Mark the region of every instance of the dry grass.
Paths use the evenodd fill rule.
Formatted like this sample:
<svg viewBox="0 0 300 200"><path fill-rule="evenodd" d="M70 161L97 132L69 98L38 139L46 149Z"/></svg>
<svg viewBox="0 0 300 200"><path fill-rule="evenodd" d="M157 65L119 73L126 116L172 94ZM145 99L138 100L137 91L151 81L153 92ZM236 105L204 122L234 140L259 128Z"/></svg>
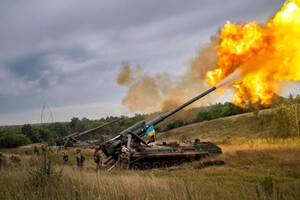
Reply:
<svg viewBox="0 0 300 200"><path fill-rule="evenodd" d="M79 171L68 168L64 170L63 176L58 186L54 185L48 185L47 189L37 188L28 175L20 172L8 172L1 178L1 187L0 198L5 199L256 199L255 187L265 177L261 174L254 174L236 170L230 170L226 168L218 168L208 169L200 171L194 170L170 172L160 171L138 172L127 171L123 172L117 171L111 173L103 172L95 173L93 172ZM276 187L278 187L283 196L287 199L299 199L300 195L298 190L300 186L299 180L288 178L282 178L272 177L276 182Z"/></svg>
<svg viewBox="0 0 300 200"><path fill-rule="evenodd" d="M199 138L216 142L222 147L223 154L214 159L222 159L227 163L223 166L206 168L201 170L194 169L198 162L183 165L184 169L171 171L162 170L140 171L97 171L92 156L94 150L86 149L82 150L87 160L82 171L75 167L75 149L67 150L70 162L64 165L60 154L53 155L52 161L55 165L56 171L63 170L60 178L51 181L47 181L43 184L37 184L35 179L27 172L34 169L41 164L42 156L33 155L32 149L24 149L0 150L7 155L21 155L22 161L20 165L12 164L4 171L0 171L0 200L7 199L50 199L132 199L217 199L274 199L300 199L300 138L278 139L268 139L264 136L272 129L266 124L262 127L256 128L259 124L254 116L248 114L241 117L233 117L186 126L158 135L161 141L177 141L183 138Z"/></svg>
<svg viewBox="0 0 300 200"><path fill-rule="evenodd" d="M299 158L300 152L299 140L282 140L280 144L271 144L266 140L256 140L251 142L240 144L226 144L222 146L224 153L217 158L226 161L226 166L207 168L203 170L196 170L192 169L197 162L185 165L186 170L180 170L171 172L163 170L141 171L100 171L96 172L94 164L91 157L92 151L88 150L83 151L87 157L87 162L84 170L79 170L74 166L75 155L73 150L68 151L71 161L70 165L64 166L61 178L54 183L49 183L46 188L37 187L35 181L27 172L39 163L41 157L29 155L22 155L22 162L21 166L12 166L1 174L0 185L0 199L258 199L255 187L260 187L261 181L266 177L271 177L275 185L272 199L278 199L275 191L278 191L286 199L300 199L300 194L299 190L300 186L300 162ZM60 155L55 155L53 160L56 164L57 171L63 167Z"/></svg>

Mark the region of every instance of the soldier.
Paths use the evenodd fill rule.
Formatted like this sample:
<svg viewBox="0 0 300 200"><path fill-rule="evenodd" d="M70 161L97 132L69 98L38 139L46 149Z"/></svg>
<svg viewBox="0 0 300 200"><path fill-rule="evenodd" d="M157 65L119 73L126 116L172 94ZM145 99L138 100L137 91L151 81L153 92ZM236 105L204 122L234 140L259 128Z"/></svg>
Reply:
<svg viewBox="0 0 300 200"><path fill-rule="evenodd" d="M13 154L10 158L11 161L15 163L20 163L21 161L20 157L16 156L13 156Z"/></svg>
<svg viewBox="0 0 300 200"><path fill-rule="evenodd" d="M62 152L62 157L65 165L68 161L68 155L64 152Z"/></svg>
<svg viewBox="0 0 300 200"><path fill-rule="evenodd" d="M7 164L7 161L5 156L1 153L0 154L0 170L2 168L6 168Z"/></svg>
<svg viewBox="0 0 300 200"><path fill-rule="evenodd" d="M44 145L41 146L42 152L44 154L45 154L47 150Z"/></svg>
<svg viewBox="0 0 300 200"><path fill-rule="evenodd" d="M100 149L99 148L95 148L94 157L94 161L97 165L97 167L99 170L102 166L102 158L99 151Z"/></svg>
<svg viewBox="0 0 300 200"><path fill-rule="evenodd" d="M58 136L56 138L56 146L61 146L62 144L61 138Z"/></svg>
<svg viewBox="0 0 300 200"><path fill-rule="evenodd" d="M127 169L129 168L130 158L130 150L124 146L122 146L121 153L119 157L120 169Z"/></svg>
<svg viewBox="0 0 300 200"><path fill-rule="evenodd" d="M81 153L81 149L77 149L76 151L77 155L76 154L77 168L78 166L81 170L84 164L85 158Z"/></svg>
<svg viewBox="0 0 300 200"><path fill-rule="evenodd" d="M37 154L38 156L39 152L39 151L36 145L34 147L34 154Z"/></svg>

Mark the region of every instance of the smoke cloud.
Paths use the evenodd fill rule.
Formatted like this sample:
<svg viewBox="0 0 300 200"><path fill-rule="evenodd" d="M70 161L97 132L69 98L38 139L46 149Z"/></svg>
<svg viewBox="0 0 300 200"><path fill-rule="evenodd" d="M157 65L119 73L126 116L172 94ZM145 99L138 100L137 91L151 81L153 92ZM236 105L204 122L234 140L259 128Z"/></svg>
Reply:
<svg viewBox="0 0 300 200"><path fill-rule="evenodd" d="M185 73L179 76L176 76L171 73L159 73L152 75L150 75L144 71L143 67L139 66L133 67L128 63L123 63L123 67L120 72L117 78L117 83L128 88L128 92L123 101L123 105L133 112L140 112L146 114L159 111L164 112L168 111L192 98L210 87L204 80L207 71L215 68L218 59L216 47L219 41L219 36L212 36L210 44L198 51L196 58L192 59ZM191 105L193 107L202 105L208 103L207 101L212 99L206 97L206 98Z"/></svg>

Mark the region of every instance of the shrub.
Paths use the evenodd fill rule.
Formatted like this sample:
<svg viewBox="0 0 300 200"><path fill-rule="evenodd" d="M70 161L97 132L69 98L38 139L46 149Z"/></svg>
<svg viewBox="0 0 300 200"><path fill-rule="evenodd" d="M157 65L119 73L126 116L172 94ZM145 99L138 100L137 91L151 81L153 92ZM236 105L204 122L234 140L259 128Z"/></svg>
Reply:
<svg viewBox="0 0 300 200"><path fill-rule="evenodd" d="M41 194L42 197L46 197L45 196L47 192L48 188L53 187L56 191L61 185L61 179L63 167L59 172L55 171L55 169L53 157L50 152L46 151L47 152L44 152L41 159L32 163L33 166L35 166L35 169L30 169L28 172L31 179L31 182ZM34 159L30 160L34 162Z"/></svg>
<svg viewBox="0 0 300 200"><path fill-rule="evenodd" d="M283 104L277 105L273 113L273 125L276 129L271 133L273 137L279 137L283 138L292 137L299 137L300 135L300 104L297 96L294 100L291 96L290 98L285 100Z"/></svg>
<svg viewBox="0 0 300 200"><path fill-rule="evenodd" d="M30 144L31 142L25 135L21 134L12 134L4 133L6 134L2 134L2 136L0 138L0 148L13 148L24 145Z"/></svg>
<svg viewBox="0 0 300 200"><path fill-rule="evenodd" d="M166 129L168 130L172 130L172 129L180 127L186 124L182 121L180 120L176 120L173 122L168 124Z"/></svg>

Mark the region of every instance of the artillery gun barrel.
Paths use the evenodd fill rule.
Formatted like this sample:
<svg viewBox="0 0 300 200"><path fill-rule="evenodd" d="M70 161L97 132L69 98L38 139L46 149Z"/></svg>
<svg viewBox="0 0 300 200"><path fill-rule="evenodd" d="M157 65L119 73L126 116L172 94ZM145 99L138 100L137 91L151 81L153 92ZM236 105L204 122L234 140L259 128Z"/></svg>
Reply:
<svg viewBox="0 0 300 200"><path fill-rule="evenodd" d="M183 104L168 112L162 115L147 123L148 127L150 125L155 125L161 122L165 119L169 117L179 111L188 106L194 102L205 96L210 93L217 89L215 88L217 87L213 87L208 90L197 96Z"/></svg>
<svg viewBox="0 0 300 200"><path fill-rule="evenodd" d="M120 118L115 120L114 120L110 122L106 123L91 129L85 131L80 133L74 137L79 137L83 135L87 134L93 131L109 125L116 122L121 120L122 119L124 118Z"/></svg>
<svg viewBox="0 0 300 200"><path fill-rule="evenodd" d="M72 133L64 137L63 139L66 139L77 135L78 133L79 135L79 132L75 132L73 133Z"/></svg>

